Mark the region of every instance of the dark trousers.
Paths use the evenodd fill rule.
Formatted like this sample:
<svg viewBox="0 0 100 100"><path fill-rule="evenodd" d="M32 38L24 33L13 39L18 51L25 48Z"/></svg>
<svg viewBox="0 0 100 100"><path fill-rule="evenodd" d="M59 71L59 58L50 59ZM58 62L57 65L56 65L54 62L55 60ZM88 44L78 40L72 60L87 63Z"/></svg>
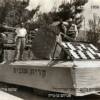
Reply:
<svg viewBox="0 0 100 100"><path fill-rule="evenodd" d="M23 54L25 46L25 40L27 40L23 37L18 37L16 41L16 47L15 56L15 60L22 60L23 58Z"/></svg>
<svg viewBox="0 0 100 100"><path fill-rule="evenodd" d="M4 45L2 44L0 44L0 63L4 61Z"/></svg>

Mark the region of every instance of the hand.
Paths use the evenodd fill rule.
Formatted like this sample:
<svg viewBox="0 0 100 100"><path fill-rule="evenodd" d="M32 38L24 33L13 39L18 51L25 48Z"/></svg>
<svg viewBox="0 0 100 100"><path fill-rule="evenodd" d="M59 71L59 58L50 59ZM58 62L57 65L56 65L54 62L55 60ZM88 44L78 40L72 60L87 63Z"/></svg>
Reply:
<svg viewBox="0 0 100 100"><path fill-rule="evenodd" d="M62 41L61 35L60 34L56 36L56 42L61 43Z"/></svg>

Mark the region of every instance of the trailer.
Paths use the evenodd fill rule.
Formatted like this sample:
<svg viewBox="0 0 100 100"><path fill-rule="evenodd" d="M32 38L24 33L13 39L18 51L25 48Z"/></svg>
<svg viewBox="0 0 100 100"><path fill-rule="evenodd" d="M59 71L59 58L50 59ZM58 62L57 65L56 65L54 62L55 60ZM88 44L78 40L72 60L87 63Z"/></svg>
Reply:
<svg viewBox="0 0 100 100"><path fill-rule="evenodd" d="M68 56L69 57L65 59L67 60L57 60L59 59L51 60L35 60L19 61L8 63L1 63L0 66L0 82L2 82L12 84L29 87L35 89L33 88L38 89L44 91L59 93L68 96L83 96L91 94L94 94L99 95L100 89L100 77L99 79L100 73L100 52L93 44L81 43L64 42L62 45L62 47L63 45Z"/></svg>

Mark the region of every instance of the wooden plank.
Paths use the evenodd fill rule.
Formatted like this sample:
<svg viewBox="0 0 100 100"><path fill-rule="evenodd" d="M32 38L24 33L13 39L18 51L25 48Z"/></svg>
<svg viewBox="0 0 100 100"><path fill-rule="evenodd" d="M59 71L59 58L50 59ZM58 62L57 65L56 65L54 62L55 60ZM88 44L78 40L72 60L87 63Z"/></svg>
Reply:
<svg viewBox="0 0 100 100"><path fill-rule="evenodd" d="M92 59L95 59L94 55L91 55L93 54L89 51L86 51L87 55Z"/></svg>
<svg viewBox="0 0 100 100"><path fill-rule="evenodd" d="M92 49L89 47L88 46L88 50L94 55L96 55L96 52Z"/></svg>
<svg viewBox="0 0 100 100"><path fill-rule="evenodd" d="M75 59L80 59L80 58L77 53L73 50L70 50L70 52Z"/></svg>
<svg viewBox="0 0 100 100"><path fill-rule="evenodd" d="M73 63L70 61L65 61L67 62L63 61L58 61L44 60L33 60L31 61L20 61L12 62L11 65L16 66L31 66L35 67L33 66L42 67L50 67L50 66L47 65L51 63L53 64L51 67L61 67L64 68L62 67L68 68L72 68L73 67Z"/></svg>
<svg viewBox="0 0 100 100"><path fill-rule="evenodd" d="M92 44L89 45L95 50L98 51L98 49Z"/></svg>
<svg viewBox="0 0 100 100"><path fill-rule="evenodd" d="M80 55L82 59L87 59L86 55L80 50L78 50L78 52Z"/></svg>
<svg viewBox="0 0 100 100"><path fill-rule="evenodd" d="M67 44L71 50L76 50L76 49L71 43L67 43Z"/></svg>

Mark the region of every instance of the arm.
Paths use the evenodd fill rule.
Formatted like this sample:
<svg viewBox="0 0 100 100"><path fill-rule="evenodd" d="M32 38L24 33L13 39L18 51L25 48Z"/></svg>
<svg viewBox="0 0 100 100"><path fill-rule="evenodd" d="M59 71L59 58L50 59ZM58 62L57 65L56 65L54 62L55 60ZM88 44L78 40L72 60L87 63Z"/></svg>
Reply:
<svg viewBox="0 0 100 100"><path fill-rule="evenodd" d="M68 40L72 42L74 42L74 39L69 36L65 34L61 33L62 36L63 34L64 38L66 38Z"/></svg>
<svg viewBox="0 0 100 100"><path fill-rule="evenodd" d="M76 34L75 39L76 39L78 35L78 30L76 24L75 26L75 32L76 32L75 36Z"/></svg>
<svg viewBox="0 0 100 100"><path fill-rule="evenodd" d="M1 26L6 30L9 31L13 31L13 32L17 29L14 27L10 27L6 25Z"/></svg>
<svg viewBox="0 0 100 100"><path fill-rule="evenodd" d="M66 26L62 24L62 27L64 31L64 34L66 34L67 30Z"/></svg>

